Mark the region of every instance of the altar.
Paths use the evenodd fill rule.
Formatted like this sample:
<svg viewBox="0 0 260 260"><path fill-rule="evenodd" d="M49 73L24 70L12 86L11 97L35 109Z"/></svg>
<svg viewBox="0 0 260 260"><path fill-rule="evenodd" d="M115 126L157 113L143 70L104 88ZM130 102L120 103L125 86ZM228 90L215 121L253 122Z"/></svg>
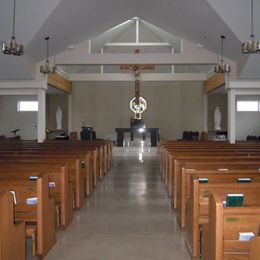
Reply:
<svg viewBox="0 0 260 260"><path fill-rule="evenodd" d="M134 133L138 133L142 135L144 139L147 133L150 133L151 143L151 147L157 147L157 142L159 138L159 128L116 128L117 136L117 146L119 147L123 147L124 139L124 133L130 133L131 135L131 140L133 140Z"/></svg>

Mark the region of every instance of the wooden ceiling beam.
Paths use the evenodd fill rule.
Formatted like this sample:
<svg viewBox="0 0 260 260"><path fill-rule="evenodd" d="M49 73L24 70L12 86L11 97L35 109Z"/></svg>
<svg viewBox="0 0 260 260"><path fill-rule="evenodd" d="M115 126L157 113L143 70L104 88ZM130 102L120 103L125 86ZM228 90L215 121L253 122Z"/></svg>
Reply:
<svg viewBox="0 0 260 260"><path fill-rule="evenodd" d="M204 82L204 93L206 93L206 94L223 86L224 84L225 86L225 75L224 73L222 74L216 74L211 77Z"/></svg>
<svg viewBox="0 0 260 260"><path fill-rule="evenodd" d="M53 75L53 73L49 73L48 76L48 84L55 88L59 89L60 90L69 94L72 92L72 85L71 81L70 81L58 73L55 72Z"/></svg>

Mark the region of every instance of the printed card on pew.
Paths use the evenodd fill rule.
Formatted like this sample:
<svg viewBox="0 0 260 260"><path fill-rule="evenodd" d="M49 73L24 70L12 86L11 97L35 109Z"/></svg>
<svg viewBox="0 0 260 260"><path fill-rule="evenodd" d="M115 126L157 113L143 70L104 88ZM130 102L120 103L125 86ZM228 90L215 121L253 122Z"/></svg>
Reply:
<svg viewBox="0 0 260 260"><path fill-rule="evenodd" d="M30 197L32 198L27 198L26 202L28 206L29 205L36 205L37 203L37 197Z"/></svg>
<svg viewBox="0 0 260 260"><path fill-rule="evenodd" d="M250 178L238 178L237 181L239 183L251 183L252 181L252 179Z"/></svg>
<svg viewBox="0 0 260 260"><path fill-rule="evenodd" d="M240 232L239 235L239 241L248 241L255 237L254 233L252 232Z"/></svg>
<svg viewBox="0 0 260 260"><path fill-rule="evenodd" d="M32 181L36 181L38 178L38 176L29 176L29 180Z"/></svg>
<svg viewBox="0 0 260 260"><path fill-rule="evenodd" d="M227 194L226 201L226 206L229 207L242 207L244 202L244 195L242 194Z"/></svg>
<svg viewBox="0 0 260 260"><path fill-rule="evenodd" d="M48 184L49 188L55 188L56 187L55 182L49 182Z"/></svg>

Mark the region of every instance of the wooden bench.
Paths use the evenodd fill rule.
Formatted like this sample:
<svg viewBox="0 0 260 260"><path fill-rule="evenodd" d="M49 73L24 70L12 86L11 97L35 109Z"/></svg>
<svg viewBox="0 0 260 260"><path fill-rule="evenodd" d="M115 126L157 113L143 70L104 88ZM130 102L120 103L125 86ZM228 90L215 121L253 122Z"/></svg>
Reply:
<svg viewBox="0 0 260 260"><path fill-rule="evenodd" d="M72 183L74 191L75 203L77 208L81 208L84 204L85 196L85 189L84 184L85 184L83 171L81 167L81 160L77 158L79 157L78 155L62 154L33 154L35 155L23 153L16 156L11 156L7 154L4 155L4 157L0 155L0 160L10 160L8 161L16 160L24 162L31 162L36 160L40 163L41 162L46 162L64 164L62 165L68 164L69 180Z"/></svg>
<svg viewBox="0 0 260 260"><path fill-rule="evenodd" d="M260 252L260 236L253 238L250 244L250 251L249 255L250 255L249 259L252 260L259 260Z"/></svg>
<svg viewBox="0 0 260 260"><path fill-rule="evenodd" d="M202 252L203 260L229 260L240 259L238 260L260 259L259 242L259 237L251 241L239 241L239 232L253 232L255 236L259 236L260 228L260 207L252 207L248 206L242 207L223 207L222 197L215 193L210 196L209 203L209 223L203 227L203 241ZM251 256L249 255L251 250Z"/></svg>
<svg viewBox="0 0 260 260"><path fill-rule="evenodd" d="M0 190L9 191L15 191L16 195L17 204L15 206L15 219L18 221L25 221L26 225L26 229L28 230L27 234L31 233L30 230L36 230L36 238L35 245L37 256L44 257L54 245L56 241L55 213L55 202L54 197L49 197L48 177L47 174L41 174L36 181L12 180L1 180L0 185ZM27 205L26 199L32 197L37 197L37 205Z"/></svg>
<svg viewBox="0 0 260 260"><path fill-rule="evenodd" d="M37 161L25 162L14 161L10 162L0 162L0 180L8 179L17 180L28 180L32 176L38 176L40 175L39 171L48 173L48 182L52 184L52 190L55 198L55 202L59 209L57 222L59 227L60 226L63 228L67 227L71 222L73 218L73 211L72 213L73 205L73 198L72 183L69 182L68 167L60 164L55 163L51 162L43 162L35 160Z"/></svg>
<svg viewBox="0 0 260 260"><path fill-rule="evenodd" d="M214 166L216 170L217 169L237 169L238 161L241 166L245 163L245 169L249 169L258 170L260 165L260 157L249 157L251 158L243 157L232 157L234 156L229 157L223 155L223 157L215 157L210 158L206 157L201 157L195 158L197 157L179 158L174 160L174 170L172 174L172 179L171 183L172 191L172 204L174 209L178 208L177 207L178 193L178 180L180 180L181 172L183 167L191 169L200 167L200 169L213 169Z"/></svg>
<svg viewBox="0 0 260 260"><path fill-rule="evenodd" d="M209 215L208 201L209 195L214 192L217 192L224 202L228 193L243 193L246 199L245 201L245 205L254 206L260 206L260 200L256 198L260 198L260 183L205 183L201 184L198 177L192 174L191 179L191 196L188 201L187 208L187 228L186 232L187 238L187 244L192 256L197 258L199 255L200 227L202 225L208 223L208 213Z"/></svg>
<svg viewBox="0 0 260 260"><path fill-rule="evenodd" d="M231 153L238 155L247 154L251 155L254 153L259 155L260 148L260 144L254 144L246 142L241 144L242 143L236 144L230 144L227 142L195 142L191 143L183 142L167 142L166 144L162 144L159 149L161 153L159 153L161 164L160 168L161 168L163 178L167 183L167 177L169 165L171 156L181 153L193 153L193 155L200 154L198 153L205 152L210 153L214 152Z"/></svg>
<svg viewBox="0 0 260 260"><path fill-rule="evenodd" d="M25 260L25 222L20 222L18 223L15 219L14 213L13 196L11 192L5 192L1 191L0 194L0 259L5 260Z"/></svg>
<svg viewBox="0 0 260 260"><path fill-rule="evenodd" d="M205 168L209 169L212 168L212 170L205 170L187 169L183 167L181 175L178 181L177 190L178 197L177 204L177 220L181 229L185 228L186 222L186 211L187 201L190 196L190 178L193 173L199 178L207 178L209 182L218 183L231 182L235 182L239 178L251 178L253 182L260 182L260 171L256 170L246 170L248 165L244 164L240 165L239 163L237 164L232 164L229 166L228 164L225 166L230 167L221 170L218 165L211 165ZM252 166L249 164L249 168Z"/></svg>

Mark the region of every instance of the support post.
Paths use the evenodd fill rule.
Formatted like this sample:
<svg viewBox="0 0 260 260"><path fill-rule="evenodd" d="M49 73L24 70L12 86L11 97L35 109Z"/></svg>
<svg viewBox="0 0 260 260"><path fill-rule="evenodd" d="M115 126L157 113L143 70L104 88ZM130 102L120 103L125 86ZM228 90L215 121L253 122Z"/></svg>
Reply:
<svg viewBox="0 0 260 260"><path fill-rule="evenodd" d="M230 143L235 143L236 135L236 99L235 90L231 89L229 89L228 92L228 138Z"/></svg>
<svg viewBox="0 0 260 260"><path fill-rule="evenodd" d="M45 140L46 136L45 130L46 126L46 90L44 89L38 89L38 109L37 126L37 138L38 142L42 142Z"/></svg>
<svg viewBox="0 0 260 260"><path fill-rule="evenodd" d="M202 100L203 104L203 108L201 109L203 109L202 113L203 117L203 131L207 132L208 130L208 122L207 124L208 120L208 98L207 94L203 94L205 93L201 94L203 95Z"/></svg>

